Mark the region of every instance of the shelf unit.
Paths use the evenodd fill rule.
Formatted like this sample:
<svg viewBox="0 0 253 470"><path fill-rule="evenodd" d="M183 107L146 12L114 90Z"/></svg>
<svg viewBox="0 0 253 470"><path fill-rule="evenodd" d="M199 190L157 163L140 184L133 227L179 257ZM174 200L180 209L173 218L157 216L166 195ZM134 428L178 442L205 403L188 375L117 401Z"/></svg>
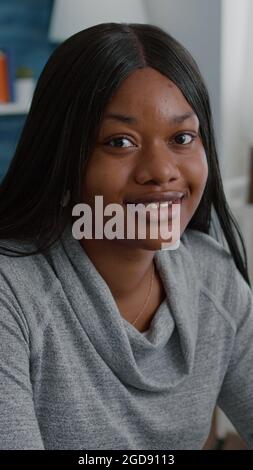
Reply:
<svg viewBox="0 0 253 470"><path fill-rule="evenodd" d="M0 116L15 115L21 115L26 114L29 112L30 104L25 104L13 103L0 104Z"/></svg>

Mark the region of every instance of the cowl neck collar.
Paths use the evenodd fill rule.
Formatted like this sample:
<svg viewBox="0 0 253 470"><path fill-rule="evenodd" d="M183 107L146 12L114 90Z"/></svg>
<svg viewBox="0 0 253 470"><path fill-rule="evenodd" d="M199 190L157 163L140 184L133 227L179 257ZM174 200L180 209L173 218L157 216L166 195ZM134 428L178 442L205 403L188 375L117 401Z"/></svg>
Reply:
<svg viewBox="0 0 253 470"><path fill-rule="evenodd" d="M66 295L85 333L97 352L106 364L123 383L142 390L153 391L166 391L184 381L193 370L196 347L198 324L199 281L191 254L184 244L187 233L183 234L179 248L174 251L155 251L154 261L164 286L166 297L157 310L151 322L148 334L144 335L122 317L109 287L92 262L78 240L72 236L72 224L68 224L52 254L57 275L63 286Z"/></svg>

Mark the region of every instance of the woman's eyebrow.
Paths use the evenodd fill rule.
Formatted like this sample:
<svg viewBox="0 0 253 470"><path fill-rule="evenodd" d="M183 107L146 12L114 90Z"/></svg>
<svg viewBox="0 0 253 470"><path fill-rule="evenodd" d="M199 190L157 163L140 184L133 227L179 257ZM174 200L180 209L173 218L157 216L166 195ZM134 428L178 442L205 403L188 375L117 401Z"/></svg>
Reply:
<svg viewBox="0 0 253 470"><path fill-rule="evenodd" d="M137 124L138 122L137 118L118 113L109 113L104 116L104 119L109 119L118 120L121 122L132 124ZM181 123L190 118L196 116L196 114L193 110L188 112L181 115L172 115L170 119L169 120L174 123Z"/></svg>

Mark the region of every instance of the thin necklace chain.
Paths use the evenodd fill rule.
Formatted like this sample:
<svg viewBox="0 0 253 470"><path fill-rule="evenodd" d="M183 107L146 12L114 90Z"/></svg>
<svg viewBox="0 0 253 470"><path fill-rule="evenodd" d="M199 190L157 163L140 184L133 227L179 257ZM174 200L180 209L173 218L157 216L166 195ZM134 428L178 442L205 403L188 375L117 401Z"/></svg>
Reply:
<svg viewBox="0 0 253 470"><path fill-rule="evenodd" d="M151 279L150 281L149 292L148 296L141 311L138 315L134 321L135 322L131 322L132 326L133 324L134 326L138 319L144 311L149 301L152 292L154 277L154 273L155 271L154 266L154 262L153 264L153 269Z"/></svg>

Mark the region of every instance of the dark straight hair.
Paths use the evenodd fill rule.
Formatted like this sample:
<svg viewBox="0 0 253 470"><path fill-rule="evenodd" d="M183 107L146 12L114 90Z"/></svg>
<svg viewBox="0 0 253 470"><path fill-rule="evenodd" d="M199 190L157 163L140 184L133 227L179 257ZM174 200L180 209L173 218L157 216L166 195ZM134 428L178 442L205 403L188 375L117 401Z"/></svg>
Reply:
<svg viewBox="0 0 253 470"><path fill-rule="evenodd" d="M207 158L209 172L205 189L199 205L188 225L189 228L209 234L213 223L212 211L216 211L220 232L224 235L235 264L249 285L246 251L242 235L226 201L218 161L208 92L196 62L185 48L170 35L157 26L148 24L126 23L102 23L79 32L70 37L54 50L40 75L33 97L32 104L24 125L16 150L7 172L0 186L0 240L12 239L36 242L37 249L29 253L9 249L4 245L0 247L5 255L12 253L25 256L44 252L59 239L67 224L71 221L73 205L82 202L82 182L86 163L94 147L105 107L121 83L134 71L141 68L152 67L175 83L197 115L200 123L200 133ZM64 207L60 203L67 191L70 191L70 203ZM239 238L243 253L242 257L238 244Z"/></svg>

